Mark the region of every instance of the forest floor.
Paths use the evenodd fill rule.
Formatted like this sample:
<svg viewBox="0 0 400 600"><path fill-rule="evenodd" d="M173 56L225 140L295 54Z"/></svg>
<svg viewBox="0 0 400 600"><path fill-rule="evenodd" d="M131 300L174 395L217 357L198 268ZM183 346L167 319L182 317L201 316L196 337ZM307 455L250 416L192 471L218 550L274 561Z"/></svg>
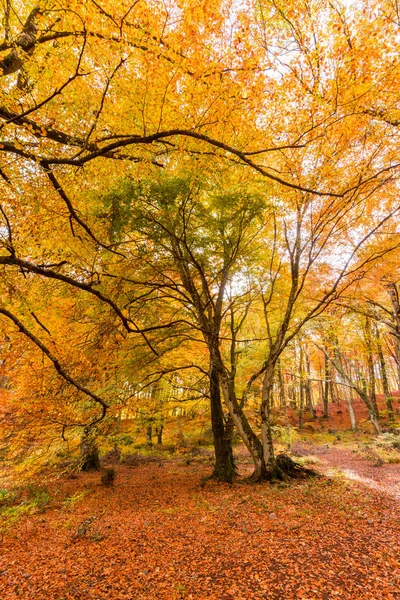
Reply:
<svg viewBox="0 0 400 600"><path fill-rule="evenodd" d="M320 462L318 469L329 476L338 470L342 472L346 478L360 482L364 485L379 492L395 498L400 502L400 464L388 464L378 465L372 461L358 458L353 452L347 449L333 447L320 457Z"/></svg>
<svg viewBox="0 0 400 600"><path fill-rule="evenodd" d="M26 600L182 600L247 600L258 599L281 600L400 600L400 528L399 507L400 465L371 466L370 462L358 457L345 447L320 445L311 448L318 461L314 467L324 473L322 477L288 483L251 485L240 482L230 485L201 480L210 474L210 465L179 459L116 467L116 481L112 489L101 485L99 474L84 474L49 485L50 502L13 523L3 535L0 552L0 599L7 600L22 598ZM248 471L249 465L242 459L241 470Z"/></svg>

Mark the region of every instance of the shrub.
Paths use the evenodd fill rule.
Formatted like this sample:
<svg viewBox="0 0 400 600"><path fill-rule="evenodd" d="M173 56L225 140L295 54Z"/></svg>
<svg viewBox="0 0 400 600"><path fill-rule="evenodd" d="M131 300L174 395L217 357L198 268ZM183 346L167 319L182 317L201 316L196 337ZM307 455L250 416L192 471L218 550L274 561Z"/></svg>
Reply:
<svg viewBox="0 0 400 600"><path fill-rule="evenodd" d="M113 486L116 474L114 468L105 468L101 474L101 481L104 486Z"/></svg>
<svg viewBox="0 0 400 600"><path fill-rule="evenodd" d="M320 463L320 461L317 456L311 455L306 455L302 457L296 457L296 461L301 465L315 465Z"/></svg>
<svg viewBox="0 0 400 600"><path fill-rule="evenodd" d="M19 496L19 495L16 491L12 491L2 488L4 489L0 489L0 507L7 507L13 505L17 500Z"/></svg>

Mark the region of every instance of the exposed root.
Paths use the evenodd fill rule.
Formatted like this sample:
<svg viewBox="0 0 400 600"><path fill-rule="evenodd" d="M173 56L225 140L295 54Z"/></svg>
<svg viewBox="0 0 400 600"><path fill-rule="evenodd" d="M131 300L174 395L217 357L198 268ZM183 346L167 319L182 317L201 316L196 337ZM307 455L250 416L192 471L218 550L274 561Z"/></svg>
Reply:
<svg viewBox="0 0 400 600"><path fill-rule="evenodd" d="M241 483L245 483L252 484L257 483L261 481L260 477L257 475L255 471L252 474L240 480Z"/></svg>
<svg viewBox="0 0 400 600"><path fill-rule="evenodd" d="M268 482L273 483L277 481L281 481L286 478L277 464L272 470L264 470L263 472L259 473L254 472L249 476L242 480L241 479L241 483L246 483L250 484Z"/></svg>
<svg viewBox="0 0 400 600"><path fill-rule="evenodd" d="M319 474L315 470L307 468L294 461L291 457L283 453L276 455L276 464L278 468L281 472L285 478L298 478L319 477Z"/></svg>

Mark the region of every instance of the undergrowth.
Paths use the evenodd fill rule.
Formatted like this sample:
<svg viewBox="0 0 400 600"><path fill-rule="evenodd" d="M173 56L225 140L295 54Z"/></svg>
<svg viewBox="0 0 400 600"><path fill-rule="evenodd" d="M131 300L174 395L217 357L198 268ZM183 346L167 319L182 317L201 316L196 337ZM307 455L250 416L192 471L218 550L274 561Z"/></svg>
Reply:
<svg viewBox="0 0 400 600"><path fill-rule="evenodd" d="M22 487L11 489L0 488L0 531L2 534L11 529L20 518L29 514L44 512L51 502L52 498L47 488L44 488L32 485L27 485Z"/></svg>
<svg viewBox="0 0 400 600"><path fill-rule="evenodd" d="M400 434L387 432L376 437L363 444L359 444L353 451L360 457L371 461L377 466L384 464L400 464Z"/></svg>

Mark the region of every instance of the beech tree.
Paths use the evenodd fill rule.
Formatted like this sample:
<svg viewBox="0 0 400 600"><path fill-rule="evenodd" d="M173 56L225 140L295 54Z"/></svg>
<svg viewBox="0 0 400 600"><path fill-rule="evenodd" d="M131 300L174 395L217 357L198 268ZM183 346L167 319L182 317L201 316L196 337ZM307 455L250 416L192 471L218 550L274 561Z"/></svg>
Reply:
<svg viewBox="0 0 400 600"><path fill-rule="evenodd" d="M256 458L261 452L261 444L249 424L237 400L221 350L221 345L227 325L226 317L233 306L227 295L228 284L239 277L251 255L251 245L261 227L260 219L262 208L261 198L247 197L243 189L234 192L202 189L196 181L161 180L161 182L125 187L123 194L128 200L129 211L124 220L127 231L135 230L153 257L142 273L136 273L136 283L142 286L150 296L168 298L172 308L178 304L181 308L177 319L170 321L173 326L186 322L205 343L209 354L210 369L209 373L210 385L211 415L216 453L215 475L230 481L235 473L229 431L225 424L220 394L221 390L232 420L256 463ZM140 245L136 251L140 254Z"/></svg>

